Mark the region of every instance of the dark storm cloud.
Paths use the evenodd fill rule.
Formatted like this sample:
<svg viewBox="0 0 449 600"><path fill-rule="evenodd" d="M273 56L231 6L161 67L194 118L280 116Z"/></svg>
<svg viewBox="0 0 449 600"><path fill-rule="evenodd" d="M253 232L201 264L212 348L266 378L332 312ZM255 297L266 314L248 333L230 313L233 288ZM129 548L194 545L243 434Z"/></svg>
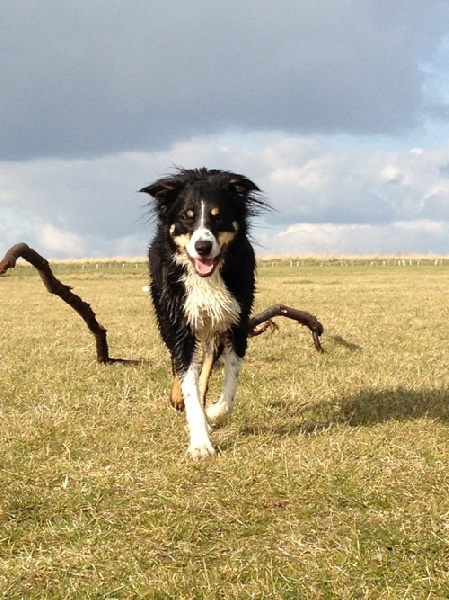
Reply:
<svg viewBox="0 0 449 600"><path fill-rule="evenodd" d="M229 130L282 130L298 134L344 132L353 134L400 133L414 126L425 113L422 64L429 59L447 30L449 3L436 0L314 0L243 1L193 0L187 3L180 0L151 1L86 0L70 3L19 0L3 4L0 62L0 160L19 160L44 156L83 156L130 150L154 150L166 148L177 139Z"/></svg>

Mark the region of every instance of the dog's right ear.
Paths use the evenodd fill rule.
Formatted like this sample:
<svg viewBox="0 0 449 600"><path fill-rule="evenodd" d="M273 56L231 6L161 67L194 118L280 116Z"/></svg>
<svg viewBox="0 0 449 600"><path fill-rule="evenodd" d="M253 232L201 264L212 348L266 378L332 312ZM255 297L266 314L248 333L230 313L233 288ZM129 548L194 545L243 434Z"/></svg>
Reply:
<svg viewBox="0 0 449 600"><path fill-rule="evenodd" d="M146 187L140 189L140 192L147 193L155 198L160 199L168 198L168 197L176 195L179 190L179 185L174 178L164 178L158 180Z"/></svg>
<svg viewBox="0 0 449 600"><path fill-rule="evenodd" d="M159 220L165 222L168 217L169 212L182 188L181 183L174 178L169 177L158 180L148 186L141 189L140 192L148 193L151 196L155 198L156 202L155 211Z"/></svg>

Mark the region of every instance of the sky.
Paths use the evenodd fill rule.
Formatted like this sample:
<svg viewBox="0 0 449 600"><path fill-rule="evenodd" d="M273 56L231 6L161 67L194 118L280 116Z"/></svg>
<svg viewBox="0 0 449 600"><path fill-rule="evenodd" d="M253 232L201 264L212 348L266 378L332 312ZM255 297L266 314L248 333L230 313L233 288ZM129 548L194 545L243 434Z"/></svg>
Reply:
<svg viewBox="0 0 449 600"><path fill-rule="evenodd" d="M136 191L172 171L174 166L220 168L244 174L257 184L275 210L253 224L257 255L449 255L449 2L445 0L212 0L78 0L70 4L56 0L17 0L2 3L2 30L0 44L0 255L15 243L25 242L47 258L63 258L145 256L154 228L149 216L151 199Z"/></svg>

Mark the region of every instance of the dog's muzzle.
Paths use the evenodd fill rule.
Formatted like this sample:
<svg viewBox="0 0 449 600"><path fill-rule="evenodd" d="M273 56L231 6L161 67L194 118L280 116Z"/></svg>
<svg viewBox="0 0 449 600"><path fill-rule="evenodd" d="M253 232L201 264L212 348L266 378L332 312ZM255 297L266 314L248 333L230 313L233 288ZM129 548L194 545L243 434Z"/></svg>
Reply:
<svg viewBox="0 0 449 600"><path fill-rule="evenodd" d="M196 274L202 277L208 277L212 275L218 263L219 257L212 257L210 256L213 249L213 243L208 240L199 240L195 242L194 247L196 253L199 257L191 257Z"/></svg>

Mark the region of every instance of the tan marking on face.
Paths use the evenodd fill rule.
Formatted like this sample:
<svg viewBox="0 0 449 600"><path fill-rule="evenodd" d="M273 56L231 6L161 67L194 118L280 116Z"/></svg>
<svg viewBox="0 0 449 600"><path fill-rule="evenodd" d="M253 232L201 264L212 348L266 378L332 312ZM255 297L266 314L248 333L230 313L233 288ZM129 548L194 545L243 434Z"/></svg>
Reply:
<svg viewBox="0 0 449 600"><path fill-rule="evenodd" d="M176 411L181 412L184 410L184 400L181 388L181 384L178 376L175 374L173 377L172 386L170 394L170 404L174 407Z"/></svg>
<svg viewBox="0 0 449 600"><path fill-rule="evenodd" d="M237 232L239 228L238 223L237 221L233 221L232 226L233 224L234 230L235 231Z"/></svg>
<svg viewBox="0 0 449 600"><path fill-rule="evenodd" d="M172 224L169 229L169 233L173 236L174 233L176 228L175 224Z"/></svg>
<svg viewBox="0 0 449 600"><path fill-rule="evenodd" d="M235 232L221 232L218 234L218 238L220 246L231 243L234 240L235 236Z"/></svg>
<svg viewBox="0 0 449 600"><path fill-rule="evenodd" d="M194 211L190 209L186 211L186 217L190 218L194 218Z"/></svg>
<svg viewBox="0 0 449 600"><path fill-rule="evenodd" d="M215 207L211 209L211 215L214 216L218 216L220 212L218 207Z"/></svg>
<svg viewBox="0 0 449 600"><path fill-rule="evenodd" d="M175 236L173 236L173 239L178 248L185 250L187 250L188 245L189 245L192 235L190 232L187 233Z"/></svg>

